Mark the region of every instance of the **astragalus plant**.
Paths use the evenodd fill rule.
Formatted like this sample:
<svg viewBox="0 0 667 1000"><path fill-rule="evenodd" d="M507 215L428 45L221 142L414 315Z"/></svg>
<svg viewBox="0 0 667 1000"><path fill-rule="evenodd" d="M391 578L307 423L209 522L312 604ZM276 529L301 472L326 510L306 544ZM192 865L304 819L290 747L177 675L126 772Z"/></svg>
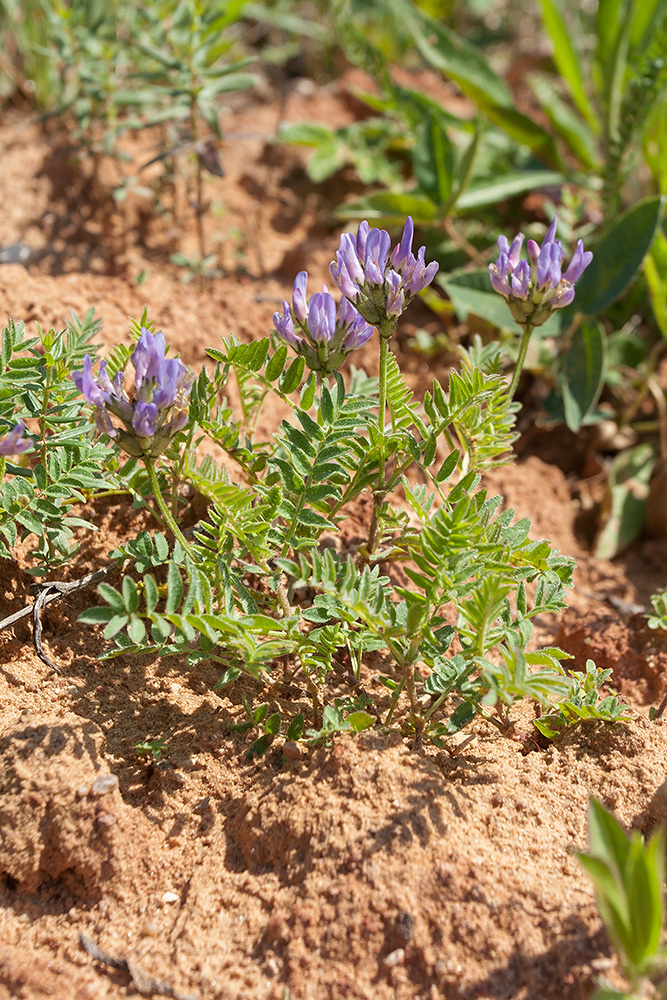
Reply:
<svg viewBox="0 0 667 1000"><path fill-rule="evenodd" d="M596 710L596 673L584 716L559 712L559 705L576 703L579 683L561 667L562 650L531 646L533 617L562 609L574 562L529 536L530 525L483 488L483 473L510 460L517 404L503 371L500 346L474 341L444 386L436 378L419 401L404 380L391 347L397 322L412 298L433 281L438 264L427 262L424 247L413 253L413 221L408 218L400 242L365 222L342 238L330 271L342 298L337 299L325 285L308 297L308 272L298 273L290 297L274 315L275 335L241 344L231 336L207 352L213 365L196 376L168 354L165 338L153 330L146 316L135 327L136 347L118 349L94 374L92 357L82 358L70 381L93 407L98 443L87 420L77 434L80 447L96 448L105 441L108 475L152 511L164 530L144 531L111 554L125 570L120 589L104 581L98 590L105 603L83 614L83 622L105 624L106 658L141 653L182 658L192 670L205 659L220 665L220 689L239 680L246 717L234 727L254 731L253 753L264 751L279 734L293 740L321 741L338 731L383 727L444 746L447 738L480 715L508 736L527 741L537 735L517 732L510 713L517 699L532 699L549 718L618 718L621 710L610 698ZM563 252L552 225L541 248L528 247L529 261L519 264L520 241L499 240L501 255L491 271L499 291L526 312L525 338L540 317L567 301L590 256L579 246L569 267L561 276ZM373 340L380 337L377 380L358 370L345 378L339 369L351 353ZM286 415L270 440L261 440L255 428L267 397L278 398ZM351 541L350 516L364 509L364 497L370 498L364 538ZM241 402L237 413L224 396L233 377ZM195 520L189 500L195 496L200 517ZM133 387L125 376L134 367Z"/></svg>

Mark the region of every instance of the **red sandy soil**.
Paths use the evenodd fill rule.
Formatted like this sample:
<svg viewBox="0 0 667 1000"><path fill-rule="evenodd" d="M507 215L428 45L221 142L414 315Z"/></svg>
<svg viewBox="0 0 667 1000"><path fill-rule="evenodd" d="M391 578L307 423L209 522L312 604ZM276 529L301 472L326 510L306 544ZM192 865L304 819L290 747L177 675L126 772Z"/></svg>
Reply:
<svg viewBox="0 0 667 1000"><path fill-rule="evenodd" d="M630 725L581 727L546 750L528 752L480 724L464 750L414 752L397 737L370 733L285 761L279 745L258 761L247 761L248 736L227 731L239 714L239 693L220 698L212 689L219 675L209 664L190 672L176 662L127 657L101 663L102 635L75 620L95 600L92 591L81 591L45 609L45 651L64 671L59 677L36 657L24 622L0 635L0 1000L93 1000L157 994L212 1000L262 997L266 1000L585 999L600 974L619 977L591 889L572 852L586 847L588 798L594 794L627 824L649 832L664 813L660 787L667 773L667 727L646 717L666 691L667 646L628 605L646 606L651 591L664 584L663 560L638 549L614 565L596 562L588 555L576 471L559 459L558 435L539 431L514 465L490 475L488 486L533 522L533 537L547 537L580 562L570 609L561 619L540 621L540 639L561 643L581 669L589 656L614 671L614 684L638 714ZM127 340L128 316L139 317L144 306L186 362L197 368L221 335L263 336L296 271L306 266L322 281L338 239L330 212L347 188L337 179L320 192L304 177L303 154L271 144L279 119L345 122L355 111L342 86L325 91L300 82L284 93L240 100L226 115L225 131L246 136L224 144L225 177L208 181L207 197L223 208L206 216L207 237L218 242L224 275L197 287L167 261L173 249L194 250L192 220L174 225L138 198L117 208L55 129L39 128L14 112L0 119L4 182L0 191L0 247L23 241L33 252L26 264L0 266L1 316L56 326L94 305L107 346ZM66 575L73 580L103 562L107 552L146 521L109 500L94 515L101 529L86 540ZM29 602L29 579L16 562L0 565L0 619ZM416 387L423 389L438 366L396 348ZM160 763L141 761L132 747L149 736L168 740ZM373 371L373 348L355 361ZM153 152L145 137L135 157Z"/></svg>

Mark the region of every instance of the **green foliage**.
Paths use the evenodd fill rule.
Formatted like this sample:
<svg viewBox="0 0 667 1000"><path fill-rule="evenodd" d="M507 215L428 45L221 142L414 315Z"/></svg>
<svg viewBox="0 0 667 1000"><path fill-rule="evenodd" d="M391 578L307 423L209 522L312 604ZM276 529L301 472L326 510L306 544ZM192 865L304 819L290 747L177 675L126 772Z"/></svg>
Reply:
<svg viewBox="0 0 667 1000"><path fill-rule="evenodd" d="M208 352L216 367L211 375L201 372L192 391L190 449L175 452L179 477L206 500L207 510L191 532L186 551L179 542L170 553L164 535L144 532L112 553L118 561L133 560L140 579L125 576L120 589L105 582L98 590L105 603L83 614L82 621L104 624L106 638L114 643L103 658L135 653L184 656L192 669L204 659L221 665L220 690L244 676L264 698L258 707L248 699L241 731L258 730L250 755L264 753L279 734L316 742L381 723L441 744L480 713L509 734L514 730L506 714L517 699L531 698L550 716L578 703L580 682L559 666L565 654L555 648L527 652L534 616L561 610L574 565L543 542L529 540L529 525L480 488L480 473L510 459L516 406L509 397L498 346L475 341L444 389L436 379L419 405L390 354L385 378L389 423L381 430L374 412L375 384L355 376L348 387L338 373L326 381L305 378L302 359L290 360L283 344L273 353L268 339L244 345L230 339ZM376 491L376 522L357 554L337 552L332 542L352 506L368 491ZM271 441L257 441L254 429L269 392L285 403L288 413ZM390 699L384 709L361 688L364 662L382 656L382 684ZM207 437L223 449L241 473L233 479L209 458L197 461L196 446ZM305 686L312 715L280 695L281 673ZM379 567L382 559L401 563L411 586L397 586ZM238 420L222 393L233 377L241 395ZM380 454L392 456L377 494ZM407 503L398 507L392 498L400 490ZM581 714L570 712L567 722L579 721ZM410 469L425 479L416 486ZM455 636L459 653L448 652Z"/></svg>
<svg viewBox="0 0 667 1000"><path fill-rule="evenodd" d="M612 942L618 953L632 992L628 993L606 988L596 994L597 1000L614 997L633 998L654 995L665 996L667 954L661 946L664 914L663 896L665 844L664 831L659 829L646 844L641 834L635 829L629 837L618 822L595 799L591 799L589 817L590 848L588 854L578 853L579 861L591 878L595 887L601 914Z"/></svg>
<svg viewBox="0 0 667 1000"><path fill-rule="evenodd" d="M574 333L570 343L562 358L559 373L559 382L563 401L565 422L570 430L577 432L592 412L598 401L603 388L606 372L606 339L604 329L600 323L586 323L579 327Z"/></svg>
<svg viewBox="0 0 667 1000"><path fill-rule="evenodd" d="M223 137L219 119L220 104L229 93L253 87L257 78L249 69L251 59L243 49L243 18L247 0L157 0L141 5L95 0L46 0L29 4L27 12L18 11L14 0L2 0L0 7L0 31L12 38L27 71L36 71L36 98L51 114L63 117L80 149L90 154L97 182L101 183L100 165L103 157L114 157L118 164L132 160L121 141L127 131L154 127L162 133L157 155L132 174L118 168L114 196L120 201L131 190L151 197L161 181L148 188L142 184L140 172L151 163L163 165L162 183L183 184L188 201L194 208L199 244L196 258L175 257L199 278L217 273L205 244L203 225L203 172L223 176L218 150Z"/></svg>
<svg viewBox="0 0 667 1000"><path fill-rule="evenodd" d="M400 165L396 155L404 149L405 141L398 123L390 118L369 118L334 130L322 124L300 123L286 123L280 127L280 140L288 144L313 148L315 152L307 163L307 174L314 183L321 183L338 171L349 165L353 166L362 182L369 185L379 183L391 188L399 185L401 181Z"/></svg>
<svg viewBox="0 0 667 1000"><path fill-rule="evenodd" d="M655 461L655 450L651 444L643 443L618 454L613 460L608 475L604 508L604 522L596 540L594 551L597 558L612 558L621 552L639 536L644 523L645 502Z"/></svg>
<svg viewBox="0 0 667 1000"><path fill-rule="evenodd" d="M40 56L51 63L51 91L45 97L48 107L58 114L71 113L76 124L76 138L94 154L113 153L118 136L119 116L123 103L124 87L130 86L134 67L130 47L122 42L122 38L130 38L136 30L133 7L94 0L76 0L69 4L56 0L42 4L42 9L49 31L40 48Z"/></svg>
<svg viewBox="0 0 667 1000"><path fill-rule="evenodd" d="M375 724L377 718L363 710L356 709L354 705L346 704L342 699L336 699L334 705L328 705L324 708L322 726L317 730L309 729L306 734L309 738L309 744L314 745L329 741L334 734L344 732L351 732L356 733L364 731Z"/></svg>
<svg viewBox="0 0 667 1000"><path fill-rule="evenodd" d="M576 158L580 170L603 179L604 213L616 211L622 188L641 150L641 135L655 108L664 108L666 69L663 56L667 34L667 14L661 2L642 3L632 0L625 3L600 4L593 24L585 11L567 10L559 0L540 0L543 25L553 45L554 73L531 77L530 82L549 119L551 130L544 129L517 111L513 96L501 78L490 67L486 55L428 15L421 15L405 0L391 0L391 8L400 12L416 46L425 61L452 80L474 101L481 116L508 134L512 139L529 147L537 159L549 167L563 170L566 158ZM598 41L595 49L577 45L592 29Z"/></svg>
<svg viewBox="0 0 667 1000"><path fill-rule="evenodd" d="M163 739L158 739L148 740L148 739L134 745L134 748L141 757L150 757L152 761L159 761L166 746L166 741Z"/></svg>
<svg viewBox="0 0 667 1000"><path fill-rule="evenodd" d="M443 107L435 99L408 87L397 85L385 69L379 74L382 97L366 93L358 95L380 115L337 129L303 123L287 124L281 131L281 139L288 143L313 147L315 152L308 162L307 171L313 181L321 182L344 166L353 165L365 185L381 185L388 190L373 192L342 206L337 213L344 218L367 217L382 225L397 225L410 213L417 224L433 225L453 214L466 213L550 184L562 183L564 176L560 171L531 169L504 140L497 144L489 140L482 149L483 133L479 126ZM406 161L410 164L412 177L407 186L404 179Z"/></svg>
<svg viewBox="0 0 667 1000"><path fill-rule="evenodd" d="M651 602L654 613L645 615L647 621L648 627L654 630L660 629L667 630L667 590L656 593L651 596Z"/></svg>
<svg viewBox="0 0 667 1000"><path fill-rule="evenodd" d="M566 698L553 704L548 715L544 715L535 721L535 725L541 733L549 739L554 739L567 728L582 722L593 720L609 722L623 722L632 721L627 708L619 704L618 699L615 695L601 696L601 689L612 674L611 669L604 670L597 667L593 661L589 659L586 664L586 672L582 680L576 672L571 672L572 681Z"/></svg>
<svg viewBox="0 0 667 1000"><path fill-rule="evenodd" d="M78 549L75 533L77 529L95 530L91 522L72 512L72 505L85 503L96 494L117 484L108 467L108 449L91 437L93 429L88 416L81 408L77 391L69 377L71 370L81 367L88 342L100 327L91 310L82 321L74 316L68 328L59 332L37 328L38 336L26 338L24 324L10 321L3 331L0 364L0 418L9 427L22 420L37 434L36 460L29 463L29 452L16 464L10 459L0 459L0 474L5 473L4 481L0 482L0 556L9 557L11 548L17 541L36 536L29 555L33 561L28 571L38 576L70 559Z"/></svg>
<svg viewBox="0 0 667 1000"><path fill-rule="evenodd" d="M49 43L50 27L48 13L44 8L43 0L0 0L0 38L6 59L0 66L0 92L3 98L10 96L16 89L24 98L35 99L39 107L49 107L53 90L58 84L51 63L43 58L41 51Z"/></svg>
<svg viewBox="0 0 667 1000"><path fill-rule="evenodd" d="M607 308L625 289L636 273L651 245L663 218L665 199L661 195L638 202L612 223L602 240L595 248L595 257L577 285L576 305L571 306L569 312L580 311L592 316ZM619 253L619 246L623 246L623 253Z"/></svg>

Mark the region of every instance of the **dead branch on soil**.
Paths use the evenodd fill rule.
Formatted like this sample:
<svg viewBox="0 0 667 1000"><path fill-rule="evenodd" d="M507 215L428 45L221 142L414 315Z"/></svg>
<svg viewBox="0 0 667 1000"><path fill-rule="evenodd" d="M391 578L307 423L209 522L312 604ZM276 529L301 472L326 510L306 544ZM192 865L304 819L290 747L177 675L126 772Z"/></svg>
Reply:
<svg viewBox="0 0 667 1000"><path fill-rule="evenodd" d="M14 624L20 620L32 614L33 624L33 646L40 660L59 674L63 673L61 669L49 659L43 650L41 638L43 629L41 615L43 608L52 602L64 596L98 582L116 565L94 571L75 581L70 582L58 581L50 581L39 584L42 589L33 603L26 606L21 610L0 621L0 631Z"/></svg>
<svg viewBox="0 0 667 1000"><path fill-rule="evenodd" d="M134 987L140 995L149 996L155 994L170 997L174 1000L201 1000L196 994L184 994L160 980L151 976L130 959L113 956L105 952L89 937L84 932L80 932L79 941L87 953L96 961L111 968L127 973Z"/></svg>

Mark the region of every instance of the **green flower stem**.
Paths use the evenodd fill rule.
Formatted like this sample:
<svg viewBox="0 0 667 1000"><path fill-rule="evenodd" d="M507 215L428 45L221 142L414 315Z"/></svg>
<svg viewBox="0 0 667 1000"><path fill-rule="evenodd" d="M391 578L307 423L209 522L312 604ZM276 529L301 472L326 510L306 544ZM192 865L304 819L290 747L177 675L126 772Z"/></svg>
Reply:
<svg viewBox="0 0 667 1000"><path fill-rule="evenodd" d="M188 429L186 439L181 449L181 453L178 462L174 463L172 474L172 484L171 488L172 494L172 514L175 519L178 513L178 489L184 469L187 456L191 451L196 425L193 420Z"/></svg>
<svg viewBox="0 0 667 1000"><path fill-rule="evenodd" d="M509 396L511 400L514 396L526 357L529 341L534 327L526 323L521 338L517 360L509 390Z"/></svg>
<svg viewBox="0 0 667 1000"><path fill-rule="evenodd" d="M379 455L378 482L374 497L374 506L369 533L367 550L370 557L375 547L379 524L379 518L385 494L385 481L386 477L385 462L384 436L387 401L387 373L389 354L389 342L395 331L397 319L388 317L379 324L380 342L379 375L378 421L379 441Z"/></svg>
<svg viewBox="0 0 667 1000"><path fill-rule="evenodd" d="M381 490L384 484L385 473L384 462L384 436L387 398L387 370L389 351L389 347L388 338L382 336L381 330L380 349L379 373L378 429L380 434L380 460L378 476L378 489Z"/></svg>
<svg viewBox="0 0 667 1000"><path fill-rule="evenodd" d="M172 514L162 495L153 459L144 455L143 460L146 467L152 491L166 525L170 530L175 539L179 542L186 553L189 551L189 545Z"/></svg>

